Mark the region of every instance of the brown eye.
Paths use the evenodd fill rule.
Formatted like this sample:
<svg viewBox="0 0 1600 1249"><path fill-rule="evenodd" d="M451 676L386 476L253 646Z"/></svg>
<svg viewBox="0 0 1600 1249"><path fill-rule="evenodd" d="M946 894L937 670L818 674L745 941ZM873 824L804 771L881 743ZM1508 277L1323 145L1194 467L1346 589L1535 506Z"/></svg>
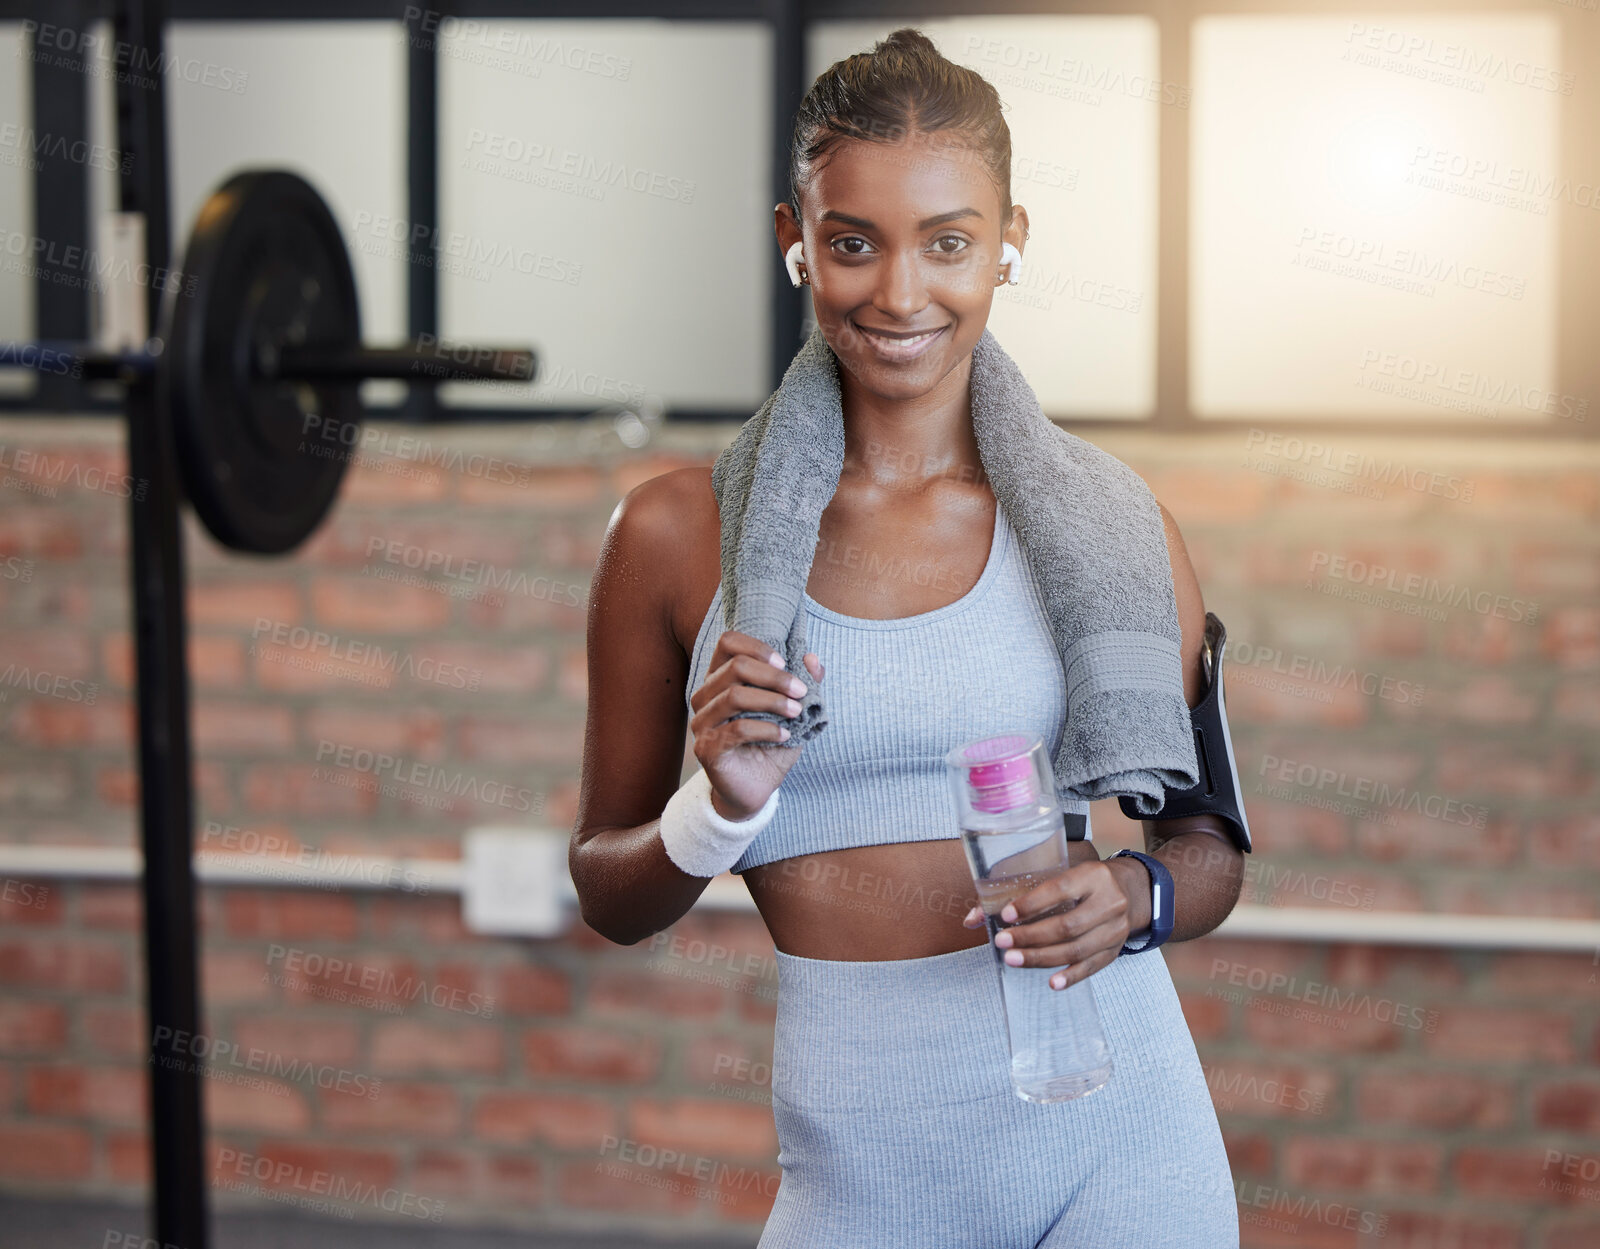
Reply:
<svg viewBox="0 0 1600 1249"><path fill-rule="evenodd" d="M956 248L938 250L940 255L954 255L965 249L969 245L965 239L958 235L950 234L941 237L935 241L936 245L947 242L953 242L960 245Z"/></svg>
<svg viewBox="0 0 1600 1249"><path fill-rule="evenodd" d="M840 244L860 244L865 250L871 246L865 240L857 236L846 236L832 241L831 246L836 250L840 250ZM841 254L853 256L859 256L865 254L864 250L856 250L844 249Z"/></svg>

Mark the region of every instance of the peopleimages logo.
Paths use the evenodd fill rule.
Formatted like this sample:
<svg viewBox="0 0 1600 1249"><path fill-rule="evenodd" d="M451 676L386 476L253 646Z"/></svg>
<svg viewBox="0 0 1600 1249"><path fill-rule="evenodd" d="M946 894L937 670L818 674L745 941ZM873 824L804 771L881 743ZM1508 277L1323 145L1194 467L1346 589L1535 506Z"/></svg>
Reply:
<svg viewBox="0 0 1600 1249"><path fill-rule="evenodd" d="M94 464L86 465L74 457L56 456L22 447L9 448L0 443L0 472L21 474L40 492L53 499L61 485L109 494L115 497L142 502L146 498L148 482L125 474L110 473ZM0 348L0 364L16 362L34 370L81 378L81 362L36 344L12 344ZM63 369L52 366L64 360L70 360L70 367ZM8 476L4 481L9 485L13 480Z"/></svg>
<svg viewBox="0 0 1600 1249"><path fill-rule="evenodd" d="M1371 590L1375 587L1425 604L1435 602L1451 607L1467 607L1475 612L1517 622L1536 622L1540 609L1538 602L1516 598L1484 589L1475 591L1468 586L1447 582L1418 573L1407 574L1397 583L1398 571L1385 565L1316 550L1312 555L1310 573L1323 572L1328 578ZM1309 576L1305 588L1316 588Z"/></svg>
<svg viewBox="0 0 1600 1249"><path fill-rule="evenodd" d="M1433 36L1351 20L1346 36L1346 44L1407 59L1413 59L1439 71L1461 71L1458 75L1444 74L1436 80L1452 85L1470 85L1459 80L1462 73L1481 80L1497 79L1505 83L1570 96L1575 86L1575 74L1521 59L1511 59L1498 50L1477 48L1461 43L1434 40ZM1472 88L1482 91L1481 81ZM1418 77L1425 76L1418 65ZM1354 56L1346 55L1343 59L1355 60Z"/></svg>
<svg viewBox="0 0 1600 1249"><path fill-rule="evenodd" d="M154 1031L149 1062L199 1073L218 1074L208 1063L225 1063L230 1067L288 1081L313 1083L320 1088L372 1099L379 1097L382 1081L367 1074L301 1059L293 1059L256 1047L243 1048L229 1040L159 1025Z"/></svg>
<svg viewBox="0 0 1600 1249"><path fill-rule="evenodd" d="M1240 1221L1295 1233L1299 1233L1301 1223L1312 1222L1381 1238L1388 1231L1389 1215L1354 1208L1342 1202L1292 1193L1269 1185L1241 1180L1234 1185L1237 1202L1241 1206ZM1287 1214L1296 1221L1269 1218L1275 1214Z"/></svg>
<svg viewBox="0 0 1600 1249"><path fill-rule="evenodd" d="M463 18L408 4L404 10L404 21L415 26L424 36L440 36L447 43L437 46L432 39L414 41L428 47L438 46L450 55L459 55L448 45L456 43L473 43L484 55L468 58L494 68L514 69L519 61L535 71L547 65L558 65L571 70L626 82L631 72L633 59L554 37L527 33L510 23Z"/></svg>
<svg viewBox="0 0 1600 1249"><path fill-rule="evenodd" d="M302 1166L280 1157L253 1154L224 1146L217 1153L215 1164L218 1186L235 1190L252 1191L251 1180L268 1187L260 1194L277 1199L279 1195L271 1190L291 1189L339 1202L362 1204L423 1220L442 1221L444 1201L390 1187L382 1189L372 1182L353 1180L334 1172ZM227 1174L230 1170L243 1180L232 1180Z"/></svg>
<svg viewBox="0 0 1600 1249"><path fill-rule="evenodd" d="M351 988L365 994L379 995L389 1004L425 1002L438 1008L488 1018L492 1017L495 1009L495 998L408 974L401 977L388 967L362 964L346 959L273 943L269 945L267 965L284 969L279 973L268 972L266 979L283 987L308 988L314 986L324 996L345 1000L340 994ZM304 981L295 980L296 975L306 977Z"/></svg>
<svg viewBox="0 0 1600 1249"><path fill-rule="evenodd" d="M1245 467L1261 467L1248 458L1252 450L1270 459L1303 464L1356 479L1368 480L1380 485L1400 484L1416 492L1467 502L1473 499L1476 483L1425 468L1410 466L1389 456L1381 458L1355 449L1340 450L1330 443L1252 428L1247 436ZM1380 491L1375 497L1384 497Z"/></svg>
<svg viewBox="0 0 1600 1249"><path fill-rule="evenodd" d="M434 764L320 739L316 753L317 764L311 778L358 790L402 797L428 805L445 806L456 799L501 806L523 813L543 813L545 796L532 790L458 771L453 772Z"/></svg>
<svg viewBox="0 0 1600 1249"><path fill-rule="evenodd" d="M1264 1078L1242 1070L1226 1070L1202 1064L1208 1086L1212 1091L1214 1101L1223 1102L1219 1109L1228 1110L1237 1101L1255 1102L1303 1112L1314 1115L1321 1114L1326 1104L1326 1094L1271 1077Z"/></svg>
<svg viewBox="0 0 1600 1249"><path fill-rule="evenodd" d="M1392 1023L1400 1027L1434 1033L1437 1027L1438 1012L1353 990L1341 990L1339 986L1314 980L1301 981L1299 977L1214 957L1209 978L1214 981L1224 973L1228 984L1349 1015L1362 1015L1381 1023Z"/></svg>
<svg viewBox="0 0 1600 1249"><path fill-rule="evenodd" d="M43 154L54 160L125 175L132 171L133 155L81 139L55 135L49 132L41 134L30 127L8 122L0 126L0 147L28 149L35 155Z"/></svg>
<svg viewBox="0 0 1600 1249"><path fill-rule="evenodd" d="M1418 790L1361 777L1353 777L1343 771L1264 753L1258 772L1259 777L1271 775L1273 779L1319 793L1332 785L1334 795L1392 810L1409 811L1429 817L1478 828L1486 827L1488 809L1480 805L1464 803L1435 794L1424 795ZM1269 785L1268 796L1279 796Z"/></svg>
<svg viewBox="0 0 1600 1249"><path fill-rule="evenodd" d="M1526 278L1412 247L1392 247L1387 240L1364 238L1311 225L1302 226L1290 264L1345 276L1361 276L1370 270L1370 281L1431 296L1436 292L1432 282L1521 301L1526 291Z"/></svg>
<svg viewBox="0 0 1600 1249"><path fill-rule="evenodd" d="M1331 702L1333 689L1345 689L1387 700L1415 705L1422 701L1426 688L1422 683L1337 664L1329 665L1325 661L1301 654L1285 653L1271 647L1255 645L1241 639L1233 644L1231 675L1233 679L1274 689L1263 676L1264 672L1310 682L1310 687L1283 685L1287 693L1307 692L1318 697L1319 701Z"/></svg>
<svg viewBox="0 0 1600 1249"><path fill-rule="evenodd" d="M350 679L385 689L394 676L404 676L422 682L475 691L481 687L483 670L385 648L380 644L265 618L256 618L246 656Z"/></svg>
<svg viewBox="0 0 1600 1249"><path fill-rule="evenodd" d="M1367 348L1362 354L1360 367L1364 376L1356 385L1375 391L1407 395L1408 391L1397 384L1406 383L1415 395L1436 406L1459 397L1485 401L1484 414L1494 416L1499 407L1516 407L1528 412L1585 422L1589 404L1587 398L1517 383L1482 372L1471 371L1406 354ZM1439 492L1430 486L1430 494Z"/></svg>
<svg viewBox="0 0 1600 1249"><path fill-rule="evenodd" d="M781 1177L755 1168L737 1166L722 1160L607 1134L603 1137L595 1172L694 1195L701 1199L732 1203L735 1192L759 1192L770 1198L775 1196ZM619 1164L627 1164L659 1173L648 1177L632 1174Z"/></svg>

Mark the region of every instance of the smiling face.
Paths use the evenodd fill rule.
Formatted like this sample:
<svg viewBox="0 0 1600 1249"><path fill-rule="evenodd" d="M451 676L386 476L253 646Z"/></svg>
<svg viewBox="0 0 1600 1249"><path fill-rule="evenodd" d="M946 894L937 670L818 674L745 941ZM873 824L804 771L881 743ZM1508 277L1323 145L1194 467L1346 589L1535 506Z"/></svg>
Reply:
<svg viewBox="0 0 1600 1249"><path fill-rule="evenodd" d="M1000 264L1001 242L1008 241L1021 250L1027 226L1026 210L1016 205L1008 219L999 191L976 152L945 132L913 133L894 143L845 139L818 160L802 193L803 222L796 222L789 204L778 205L775 223L781 252L800 239L816 317L823 335L843 365L862 386L885 399L902 400L924 396L970 354L986 326L995 286L1004 280Z"/></svg>

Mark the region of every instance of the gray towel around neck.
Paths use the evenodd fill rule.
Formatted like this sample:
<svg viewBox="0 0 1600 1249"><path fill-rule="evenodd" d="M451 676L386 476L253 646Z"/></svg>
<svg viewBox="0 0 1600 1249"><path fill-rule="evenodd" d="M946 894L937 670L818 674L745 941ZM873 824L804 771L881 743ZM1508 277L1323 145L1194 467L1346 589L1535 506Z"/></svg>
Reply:
<svg viewBox="0 0 1600 1249"><path fill-rule="evenodd" d="M1190 718L1183 691L1180 627L1163 521L1151 489L1129 466L1045 417L1032 388L987 328L972 352L971 411L982 467L1028 558L1064 666L1068 717L1053 764L1059 793L1090 801L1125 794L1144 816L1160 812L1166 789L1189 789L1199 778ZM711 479L720 510L724 627L752 635L784 655L787 668L807 686L799 715L790 719L764 710L738 713L787 725L790 745L808 742L828 724L819 687L804 664L807 619L803 599L819 540L821 514L837 489L844 461L845 439L837 359L819 329L814 329L774 391L715 461Z"/></svg>

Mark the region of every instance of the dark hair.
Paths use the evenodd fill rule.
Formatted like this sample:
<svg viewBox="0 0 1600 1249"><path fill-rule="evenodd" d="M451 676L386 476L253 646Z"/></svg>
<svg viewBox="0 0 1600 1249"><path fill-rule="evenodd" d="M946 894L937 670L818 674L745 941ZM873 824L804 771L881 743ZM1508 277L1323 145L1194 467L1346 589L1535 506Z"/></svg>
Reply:
<svg viewBox="0 0 1600 1249"><path fill-rule="evenodd" d="M950 130L963 147L975 152L1000 194L1004 225L1011 212L1010 177L1012 158L1011 139L997 90L977 72L946 59L922 31L904 26L877 43L869 52L855 54L833 64L816 79L797 111L791 144L790 167L791 204L798 219L800 211L799 193L809 182L812 163L847 138L893 143L913 133L929 134Z"/></svg>

